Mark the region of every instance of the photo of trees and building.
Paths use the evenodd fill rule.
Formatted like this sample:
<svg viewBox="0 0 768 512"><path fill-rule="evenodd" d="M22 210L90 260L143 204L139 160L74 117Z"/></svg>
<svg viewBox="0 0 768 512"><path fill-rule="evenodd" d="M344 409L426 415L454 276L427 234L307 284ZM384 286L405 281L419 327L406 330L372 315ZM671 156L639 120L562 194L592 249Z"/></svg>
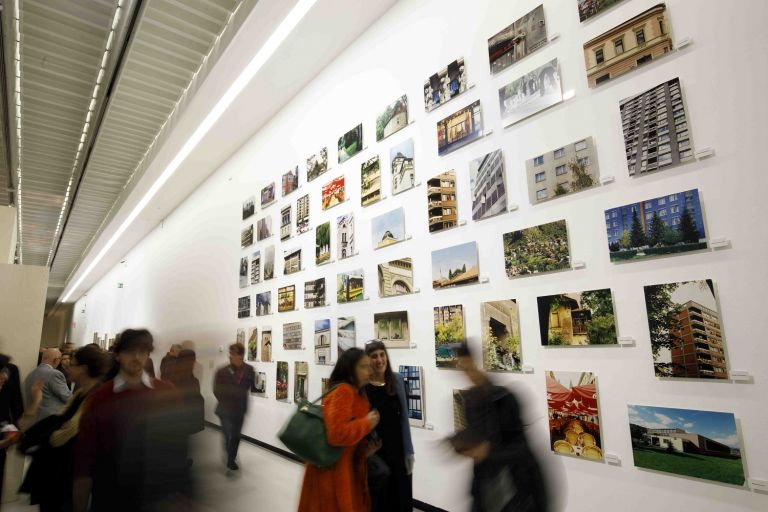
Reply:
<svg viewBox="0 0 768 512"><path fill-rule="evenodd" d="M611 290L608 288L574 293L550 295L537 298L541 339L541 344L545 346L574 346L618 344Z"/></svg>
<svg viewBox="0 0 768 512"><path fill-rule="evenodd" d="M376 140L378 142L404 128L408 125L408 103L407 96L403 95L395 101L386 107L386 108L376 119Z"/></svg>
<svg viewBox="0 0 768 512"><path fill-rule="evenodd" d="M708 379L729 379L729 373L725 355L720 314L714 291L713 280L701 280L644 286L645 301L655 373L657 377L697 378Z"/></svg>
<svg viewBox="0 0 768 512"><path fill-rule="evenodd" d="M395 195L405 191L409 190L415 186L414 144L413 139L409 138L396 146L390 149L390 157L392 177L392 194Z"/></svg>
<svg viewBox="0 0 768 512"><path fill-rule="evenodd" d="M344 272L337 274L337 303L343 303L361 301L364 299L364 279L363 268L348 272Z"/></svg>
<svg viewBox="0 0 768 512"><path fill-rule="evenodd" d="M248 339L246 345L247 361L257 361L258 351L258 327L251 327L249 331Z"/></svg>
<svg viewBox="0 0 768 512"><path fill-rule="evenodd" d="M338 140L338 163L340 164L346 161L353 156L363 150L363 129L362 124L360 124L343 135Z"/></svg>
<svg viewBox="0 0 768 512"><path fill-rule="evenodd" d="M588 372L562 372L546 371L546 379L548 414L551 448L556 454L573 456L596 460L603 460L598 393L595 374Z"/></svg>
<svg viewBox="0 0 768 512"><path fill-rule="evenodd" d="M276 368L276 399L286 401L288 400L289 373L289 363L285 361L278 361Z"/></svg>
<svg viewBox="0 0 768 512"><path fill-rule="evenodd" d="M605 221L611 262L629 261L704 249L708 246L706 237L703 216L698 191L695 189L659 197L610 209L605 211Z"/></svg>
<svg viewBox="0 0 768 512"><path fill-rule="evenodd" d="M571 264L567 229L565 219L545 224L503 234L503 243L506 274L510 278L569 269Z"/></svg>
<svg viewBox="0 0 768 512"><path fill-rule="evenodd" d="M488 371L520 371L522 367L521 343L519 313L518 303L514 298L509 300L490 301L481 303L481 333L484 369Z"/></svg>
<svg viewBox="0 0 768 512"><path fill-rule="evenodd" d="M477 247L477 243L473 241L459 245L438 250L432 252L432 281L433 289L440 289L479 283L479 267Z"/></svg>
<svg viewBox="0 0 768 512"><path fill-rule="evenodd" d="M331 229L330 224L330 220L321 224L316 227L315 254L315 265L321 265L330 261L331 252L330 251L330 233Z"/></svg>
<svg viewBox="0 0 768 512"><path fill-rule="evenodd" d="M453 345L466 340L465 332L464 313L462 305L451 305L449 306L439 306L433 308L433 317L435 340L435 347L436 363L437 367L450 368L456 368L456 356L453 349Z"/></svg>
<svg viewBox="0 0 768 512"><path fill-rule="evenodd" d="M319 152L312 155L307 159L307 181L310 182L326 172L328 168L328 162L327 147L323 147Z"/></svg>
<svg viewBox="0 0 768 512"><path fill-rule="evenodd" d="M591 188L599 185L599 172L596 152L592 137L583 139L536 156L526 161L526 169L529 197L531 204L539 203Z"/></svg>

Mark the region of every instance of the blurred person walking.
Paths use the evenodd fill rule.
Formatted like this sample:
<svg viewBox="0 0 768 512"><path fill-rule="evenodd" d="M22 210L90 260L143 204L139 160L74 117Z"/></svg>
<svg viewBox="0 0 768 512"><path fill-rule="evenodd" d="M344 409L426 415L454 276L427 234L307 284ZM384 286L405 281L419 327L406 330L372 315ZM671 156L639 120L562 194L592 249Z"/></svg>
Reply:
<svg viewBox="0 0 768 512"><path fill-rule="evenodd" d="M2 492L4 481L4 473L7 448L18 440L18 431L17 424L21 418L24 410L19 373L18 367L10 362L12 358L0 353L0 504L2 500Z"/></svg>
<svg viewBox="0 0 768 512"><path fill-rule="evenodd" d="M72 352L62 352L61 359L60 363L57 369L64 375L66 382L67 387L72 393L74 390L74 385L70 377L69 373L69 369L71 365Z"/></svg>
<svg viewBox="0 0 768 512"><path fill-rule="evenodd" d="M33 385L38 381L42 381L42 398L33 421L37 422L59 412L71 397L71 393L67 385L65 375L60 371L56 370L61 360L61 352L56 348L48 348L43 351L40 365L28 374L24 382L24 390L27 402L29 403Z"/></svg>
<svg viewBox="0 0 768 512"><path fill-rule="evenodd" d="M160 379L172 381L173 369L175 363L176 363L179 353L182 349L181 345L177 344L172 344L167 354L162 359L160 365Z"/></svg>
<svg viewBox="0 0 768 512"><path fill-rule="evenodd" d="M252 366L244 363L245 347L241 344L235 343L229 346L229 365L220 368L216 373L214 378L213 391L218 403L214 413L219 417L224 435L225 452L227 457L226 465L228 470L237 471L239 467L236 461L244 418L247 411L249 392L256 392L255 382L256 378L255 371Z"/></svg>
<svg viewBox="0 0 768 512"><path fill-rule="evenodd" d="M171 381L176 387L181 397L183 419L183 426L187 435L191 435L199 432L204 429L204 399L201 394L199 381L194 375L194 369L196 362L196 353L192 350L183 349L179 351L175 363Z"/></svg>
<svg viewBox="0 0 768 512"><path fill-rule="evenodd" d="M298 512L358 512L369 511L371 506L367 485L366 459L379 447L381 443L369 442L366 438L378 424L380 419L378 411L370 411L370 405L365 395L365 388L369 381L371 368L369 357L360 348L352 348L345 351L339 358L329 379L329 392L323 400L323 419L325 424L328 444L345 448L339 460L331 467L322 469L311 464L306 463Z"/></svg>
<svg viewBox="0 0 768 512"><path fill-rule="evenodd" d="M370 458L369 462L379 459L378 463L387 465L373 472L369 463L368 481L371 495L372 512L412 511L412 471L415 460L409 422L404 379L400 374L392 371L386 347L382 341L374 340L366 343L365 352L370 357L372 370L370 381L366 388L366 394L372 408L379 412L381 419L375 430L383 446ZM389 476L379 476L377 483L376 474Z"/></svg>
<svg viewBox="0 0 768 512"><path fill-rule="evenodd" d="M454 351L457 357L457 367L463 371L474 386L464 393L467 428L454 436L450 441L457 453L472 458L475 464L471 491L473 499L472 512L545 512L549 510L548 499L540 467L529 446L525 434L518 400L507 388L493 384L485 373L477 367L467 344L457 344Z"/></svg>
<svg viewBox="0 0 768 512"><path fill-rule="evenodd" d="M165 510L189 510L190 481L186 459L187 438L179 433L183 431L180 399L174 385L150 377L144 369L153 347L153 336L146 330L127 329L118 335L114 351L119 367L117 375L93 392L80 421L80 435L76 445L73 498L75 512L87 512L90 497L92 512L127 512Z"/></svg>

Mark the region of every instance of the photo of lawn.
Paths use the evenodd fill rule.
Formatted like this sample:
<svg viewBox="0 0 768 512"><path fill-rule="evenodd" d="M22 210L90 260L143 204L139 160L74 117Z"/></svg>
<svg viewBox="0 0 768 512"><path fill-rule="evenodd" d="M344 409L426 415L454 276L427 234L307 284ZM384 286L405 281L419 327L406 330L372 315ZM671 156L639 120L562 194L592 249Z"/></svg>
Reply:
<svg viewBox="0 0 768 512"><path fill-rule="evenodd" d="M358 153L363 149L363 128L361 123L354 128L343 135L338 140L338 163L342 163Z"/></svg>
<svg viewBox="0 0 768 512"><path fill-rule="evenodd" d="M630 429L635 466L643 468L742 486L745 480L735 416L731 413L634 405L628 405Z"/></svg>
<svg viewBox="0 0 768 512"><path fill-rule="evenodd" d="M503 234L504 261L507 277L511 278L528 275L570 269L570 255L568 243L568 234L565 219L545 224Z"/></svg>

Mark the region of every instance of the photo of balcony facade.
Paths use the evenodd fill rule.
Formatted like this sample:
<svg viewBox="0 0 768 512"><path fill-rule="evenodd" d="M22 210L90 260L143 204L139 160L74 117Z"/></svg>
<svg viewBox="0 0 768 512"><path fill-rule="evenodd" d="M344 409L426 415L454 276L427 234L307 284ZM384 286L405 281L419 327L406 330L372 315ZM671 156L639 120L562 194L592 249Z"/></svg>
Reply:
<svg viewBox="0 0 768 512"><path fill-rule="evenodd" d="M694 301L687 301L682 307L676 318L677 329L672 330L678 341L672 349L672 358L674 377L728 379L728 374L723 347L720 318L719 313Z"/></svg>
<svg viewBox="0 0 768 512"><path fill-rule="evenodd" d="M458 226L457 225L456 175L454 171L448 171L434 177L427 182L428 209L429 232L437 232Z"/></svg>

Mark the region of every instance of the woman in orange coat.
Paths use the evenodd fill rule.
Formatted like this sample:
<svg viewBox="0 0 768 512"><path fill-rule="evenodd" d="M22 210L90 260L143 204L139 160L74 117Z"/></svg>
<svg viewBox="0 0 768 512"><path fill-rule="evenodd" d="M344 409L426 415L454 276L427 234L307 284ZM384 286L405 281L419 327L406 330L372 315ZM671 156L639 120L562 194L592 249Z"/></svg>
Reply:
<svg viewBox="0 0 768 512"><path fill-rule="evenodd" d="M370 411L370 406L364 392L370 376L370 360L362 349L352 348L342 353L330 377L329 387L337 386L324 398L323 405L327 439L330 445L345 447L341 457L333 466L323 469L307 463L298 512L368 512L371 506L367 485L367 456L378 447L368 443L365 438L379 422L378 411Z"/></svg>

